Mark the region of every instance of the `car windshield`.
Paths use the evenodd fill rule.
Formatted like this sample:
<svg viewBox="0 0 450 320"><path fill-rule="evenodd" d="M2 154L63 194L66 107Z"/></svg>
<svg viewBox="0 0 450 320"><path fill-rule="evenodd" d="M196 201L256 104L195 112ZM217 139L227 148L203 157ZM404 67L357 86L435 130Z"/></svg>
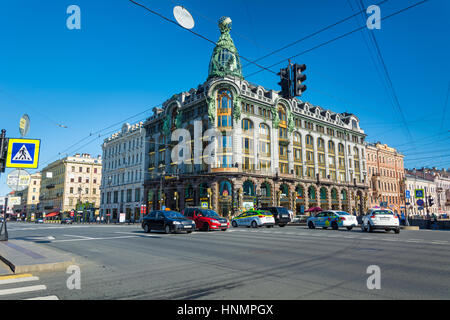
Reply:
<svg viewBox="0 0 450 320"><path fill-rule="evenodd" d="M371 214L374 215L393 215L393 212L388 210L378 210L376 211L372 211Z"/></svg>
<svg viewBox="0 0 450 320"><path fill-rule="evenodd" d="M211 210L203 210L198 213L204 214L202 215L205 217L220 217L215 211Z"/></svg>
<svg viewBox="0 0 450 320"><path fill-rule="evenodd" d="M340 215L351 215L349 213L345 212L338 211L337 214Z"/></svg>
<svg viewBox="0 0 450 320"><path fill-rule="evenodd" d="M164 216L167 218L175 219L178 218L185 218L181 213L173 211L166 211L168 212L164 212Z"/></svg>
<svg viewBox="0 0 450 320"><path fill-rule="evenodd" d="M289 214L288 210L285 208L283 207L278 209L279 213L285 214Z"/></svg>

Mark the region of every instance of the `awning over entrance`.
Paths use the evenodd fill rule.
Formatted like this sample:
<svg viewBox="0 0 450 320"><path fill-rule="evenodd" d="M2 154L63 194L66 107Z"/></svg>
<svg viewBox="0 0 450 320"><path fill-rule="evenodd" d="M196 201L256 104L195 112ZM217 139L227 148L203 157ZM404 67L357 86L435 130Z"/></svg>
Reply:
<svg viewBox="0 0 450 320"><path fill-rule="evenodd" d="M51 217L52 217L56 216L60 214L60 212L52 212L45 215L46 218Z"/></svg>

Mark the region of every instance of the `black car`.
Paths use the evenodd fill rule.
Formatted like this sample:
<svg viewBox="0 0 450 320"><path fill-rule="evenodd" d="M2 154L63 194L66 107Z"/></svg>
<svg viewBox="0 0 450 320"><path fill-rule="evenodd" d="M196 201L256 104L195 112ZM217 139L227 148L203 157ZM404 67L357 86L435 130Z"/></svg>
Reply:
<svg viewBox="0 0 450 320"><path fill-rule="evenodd" d="M167 234L174 232L185 231L190 234L195 228L195 224L192 220L188 219L178 212L172 211L154 210L144 217L142 223L142 227L146 233L150 232L152 230L163 230Z"/></svg>
<svg viewBox="0 0 450 320"><path fill-rule="evenodd" d="M263 208L258 208L258 210L263 210L268 211L272 214L273 214L275 220L275 224L277 224L281 227L285 227L284 226L291 221L290 216L290 215L287 209L283 207L265 207Z"/></svg>
<svg viewBox="0 0 450 320"><path fill-rule="evenodd" d="M69 218L66 218L61 220L61 224L72 224L73 222L73 220Z"/></svg>

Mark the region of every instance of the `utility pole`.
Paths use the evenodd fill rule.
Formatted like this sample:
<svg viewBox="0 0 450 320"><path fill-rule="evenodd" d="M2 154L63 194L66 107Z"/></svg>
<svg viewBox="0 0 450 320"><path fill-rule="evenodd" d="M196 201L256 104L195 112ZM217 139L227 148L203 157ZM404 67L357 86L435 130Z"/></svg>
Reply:
<svg viewBox="0 0 450 320"><path fill-rule="evenodd" d="M2 128L0 136L0 175L2 174L1 173L5 172L6 162L7 147L6 130ZM5 202L3 210L3 218L2 223L0 227L0 241L8 241L7 222L6 211L6 207L7 203Z"/></svg>

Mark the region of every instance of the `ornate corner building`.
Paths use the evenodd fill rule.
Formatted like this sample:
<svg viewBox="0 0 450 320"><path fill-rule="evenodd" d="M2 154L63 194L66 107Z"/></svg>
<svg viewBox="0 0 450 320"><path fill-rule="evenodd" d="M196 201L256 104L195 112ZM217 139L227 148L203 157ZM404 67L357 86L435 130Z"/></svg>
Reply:
<svg viewBox="0 0 450 320"><path fill-rule="evenodd" d="M175 210L180 210L187 206L201 206L216 209L221 215L228 216L249 207L270 206L284 206L299 214L308 208L318 206L327 209L343 210L360 214L368 208L368 184L365 153L365 133L359 126L359 119L351 113L336 113L297 99L284 99L276 92L251 83L244 79L238 52L230 36L231 18L224 17L219 20L220 37L212 53L207 81L194 89L174 95L159 108L154 108L154 114L143 124L146 130L148 171L145 180L145 200L149 209L156 209L165 206ZM222 134L216 141L219 148L208 165L204 160L200 164L188 163L178 164L171 159L172 151L179 139L173 140L172 132L181 128L188 130L192 138L188 142L194 155L194 147L200 143L204 150L210 142L210 137L204 134L207 129L215 128Z"/></svg>

